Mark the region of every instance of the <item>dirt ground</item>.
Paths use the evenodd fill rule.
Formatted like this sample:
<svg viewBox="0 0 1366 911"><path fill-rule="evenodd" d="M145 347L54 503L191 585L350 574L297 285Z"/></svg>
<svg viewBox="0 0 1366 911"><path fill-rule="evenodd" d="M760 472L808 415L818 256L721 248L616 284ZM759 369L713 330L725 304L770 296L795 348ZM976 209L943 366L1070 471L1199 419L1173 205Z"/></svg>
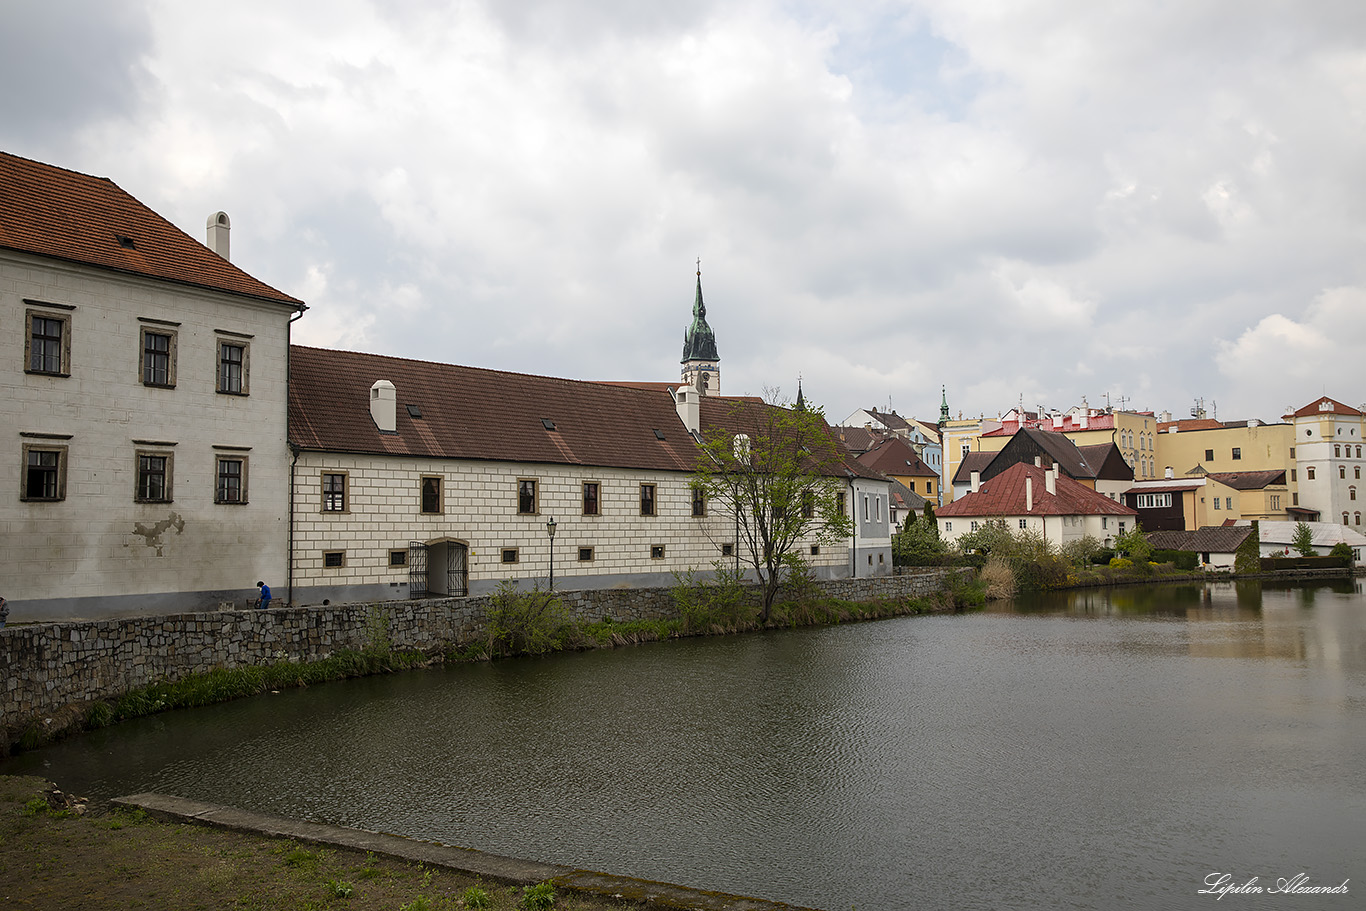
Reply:
<svg viewBox="0 0 1366 911"><path fill-rule="evenodd" d="M0 776L0 908L9 909L233 909L269 911L333 911L432 911L480 906L476 888L486 892L490 910L513 911L523 899L523 889L479 880L471 876L340 849L330 849L199 826L156 822L140 812L92 810L83 814L51 804L48 795L51 785L38 778ZM553 902L555 911L599 911L644 907L637 904L559 893Z"/></svg>

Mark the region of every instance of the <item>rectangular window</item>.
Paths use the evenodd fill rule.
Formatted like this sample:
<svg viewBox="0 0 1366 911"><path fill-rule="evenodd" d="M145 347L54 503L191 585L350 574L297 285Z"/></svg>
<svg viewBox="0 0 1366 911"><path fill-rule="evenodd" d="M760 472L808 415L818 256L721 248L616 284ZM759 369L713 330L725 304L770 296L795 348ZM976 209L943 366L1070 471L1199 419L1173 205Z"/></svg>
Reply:
<svg viewBox="0 0 1366 911"><path fill-rule="evenodd" d="M26 338L27 351L26 356L27 372L60 376L69 376L70 348L70 317L64 314L27 311L28 331Z"/></svg>
<svg viewBox="0 0 1366 911"><path fill-rule="evenodd" d="M243 342L220 341L218 347L218 382L217 391L221 393L245 395L248 393L248 346Z"/></svg>
<svg viewBox="0 0 1366 911"><path fill-rule="evenodd" d="M324 562L323 564L325 568L339 568L344 566L344 551L324 552Z"/></svg>
<svg viewBox="0 0 1366 911"><path fill-rule="evenodd" d="M1289 447L1289 458L1293 459L1296 457L1295 452L1296 452L1295 447L1291 446L1293 447Z"/></svg>
<svg viewBox="0 0 1366 911"><path fill-rule="evenodd" d="M706 510L706 503L705 492L700 488L692 488L692 507L691 505L692 516L697 517L705 516Z"/></svg>
<svg viewBox="0 0 1366 911"><path fill-rule="evenodd" d="M880 522L882 519L881 508L882 500L880 496L873 498L875 513L875 520Z"/></svg>
<svg viewBox="0 0 1366 911"><path fill-rule="evenodd" d="M659 544L655 545L651 545L650 549L651 557L654 559L661 559L665 557L665 545Z"/></svg>
<svg viewBox="0 0 1366 911"><path fill-rule="evenodd" d="M504 548L501 552L501 562L505 564L510 564L517 563L519 559L519 552L517 548Z"/></svg>
<svg viewBox="0 0 1366 911"><path fill-rule="evenodd" d="M425 514L438 514L442 513L441 478L437 476L422 476L420 490L421 498L421 512Z"/></svg>
<svg viewBox="0 0 1366 911"><path fill-rule="evenodd" d="M240 505L247 503L247 462L245 457L228 456L219 456L216 461L216 476L215 503Z"/></svg>
<svg viewBox="0 0 1366 911"><path fill-rule="evenodd" d="M1297 481L1297 469L1290 469L1290 481L1293 482Z"/></svg>
<svg viewBox="0 0 1366 911"><path fill-rule="evenodd" d="M979 530L979 522L974 520L970 524L970 531L976 532L975 531Z"/></svg>
<svg viewBox="0 0 1366 911"><path fill-rule="evenodd" d="M537 483L536 479L518 479L518 514L536 514L538 510Z"/></svg>
<svg viewBox="0 0 1366 911"><path fill-rule="evenodd" d="M952 531L952 521L945 521L944 528L945 532L949 532Z"/></svg>
<svg viewBox="0 0 1366 911"><path fill-rule="evenodd" d="M1280 495L1270 495L1270 510L1280 510Z"/></svg>
<svg viewBox="0 0 1366 911"><path fill-rule="evenodd" d="M1019 521L1019 529L1027 529L1027 519L1021 518Z"/></svg>
<svg viewBox="0 0 1366 911"><path fill-rule="evenodd" d="M1226 509L1232 511L1232 498L1228 497L1225 501L1226 505Z"/></svg>
<svg viewBox="0 0 1366 911"><path fill-rule="evenodd" d="M1208 448L1205 452L1205 461L1210 462L1214 461L1214 450Z"/></svg>
<svg viewBox="0 0 1366 911"><path fill-rule="evenodd" d="M1118 531L1120 535L1124 534L1125 530L1126 524L1122 519L1118 523Z"/></svg>
<svg viewBox="0 0 1366 911"><path fill-rule="evenodd" d="M583 482L582 487L582 514L588 516L595 516L600 515L600 486L598 482Z"/></svg>
<svg viewBox="0 0 1366 911"><path fill-rule="evenodd" d="M724 543L721 547L721 554L728 557L734 555L734 543Z"/></svg>
<svg viewBox="0 0 1366 911"><path fill-rule="evenodd" d="M134 499L139 502L171 502L172 459L171 454L142 452L137 452L137 486Z"/></svg>
<svg viewBox="0 0 1366 911"><path fill-rule="evenodd" d="M581 562L591 562L594 558L594 547L578 547L578 560Z"/></svg>
<svg viewBox="0 0 1366 911"><path fill-rule="evenodd" d="M1299 505L1298 497L1298 493L1292 493L1292 505L1297 506Z"/></svg>
<svg viewBox="0 0 1366 911"><path fill-rule="evenodd" d="M1346 475L1345 466L1339 466L1339 475L1340 479L1345 479Z"/></svg>
<svg viewBox="0 0 1366 911"><path fill-rule="evenodd" d="M321 480L322 488L322 511L327 512L338 512L343 513L348 511L347 492L347 483L348 477L346 473L324 473Z"/></svg>
<svg viewBox="0 0 1366 911"><path fill-rule="evenodd" d="M907 486L910 491L915 492L915 483L916 483L913 479L907 481Z"/></svg>
<svg viewBox="0 0 1366 911"><path fill-rule="evenodd" d="M1108 517L1102 517L1102 529L1108 529Z"/></svg>
<svg viewBox="0 0 1366 911"><path fill-rule="evenodd" d="M389 554L389 565L392 567L401 567L407 565L407 550L391 550Z"/></svg>
<svg viewBox="0 0 1366 911"><path fill-rule="evenodd" d="M25 468L20 499L27 501L59 501L65 499L67 450L63 447L45 446L38 444L25 444L24 449Z"/></svg>
<svg viewBox="0 0 1366 911"><path fill-rule="evenodd" d="M820 546L817 544L812 544L810 547L810 554L814 556L815 555L819 555L820 551Z"/></svg>
<svg viewBox="0 0 1366 911"><path fill-rule="evenodd" d="M140 329L142 337L141 356L141 377L144 385L164 387L174 387L176 381L175 374L175 358L176 336L174 332L144 328Z"/></svg>
<svg viewBox="0 0 1366 911"><path fill-rule="evenodd" d="M864 522L868 522L870 513L869 498L865 493L862 500L862 517Z"/></svg>
<svg viewBox="0 0 1366 911"><path fill-rule="evenodd" d="M1232 447L1232 460L1241 460L1241 449L1238 447Z"/></svg>
<svg viewBox="0 0 1366 911"><path fill-rule="evenodd" d="M640 488L640 514L643 516L654 516L656 513L656 485L652 484L642 484Z"/></svg>
<svg viewBox="0 0 1366 911"><path fill-rule="evenodd" d="M1217 497L1213 497L1213 508L1216 510L1220 510L1221 506L1221 500Z"/></svg>
<svg viewBox="0 0 1366 911"><path fill-rule="evenodd" d="M1308 466L1306 469L1306 480L1315 480L1315 466Z"/></svg>
<svg viewBox="0 0 1366 911"><path fill-rule="evenodd" d="M842 491L838 496L837 505L837 514L842 517L846 516L847 508L845 495Z"/></svg>
<svg viewBox="0 0 1366 911"><path fill-rule="evenodd" d="M815 496L813 492L809 491L804 491L802 495L802 514L804 518L809 519L813 518L815 514Z"/></svg>

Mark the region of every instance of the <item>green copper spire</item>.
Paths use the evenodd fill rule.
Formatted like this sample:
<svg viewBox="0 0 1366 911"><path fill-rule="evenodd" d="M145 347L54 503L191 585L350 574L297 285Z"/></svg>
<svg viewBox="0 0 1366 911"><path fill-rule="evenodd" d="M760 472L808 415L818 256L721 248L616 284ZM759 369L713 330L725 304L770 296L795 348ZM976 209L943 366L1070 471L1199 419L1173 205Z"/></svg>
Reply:
<svg viewBox="0 0 1366 911"><path fill-rule="evenodd" d="M946 387L941 385L941 406L939 422L941 427L947 423L950 419L949 407L946 398Z"/></svg>
<svg viewBox="0 0 1366 911"><path fill-rule="evenodd" d="M706 312L701 285L699 267L698 271L692 324L686 332L681 362L686 364L690 361L719 361L714 334L706 319Z"/></svg>

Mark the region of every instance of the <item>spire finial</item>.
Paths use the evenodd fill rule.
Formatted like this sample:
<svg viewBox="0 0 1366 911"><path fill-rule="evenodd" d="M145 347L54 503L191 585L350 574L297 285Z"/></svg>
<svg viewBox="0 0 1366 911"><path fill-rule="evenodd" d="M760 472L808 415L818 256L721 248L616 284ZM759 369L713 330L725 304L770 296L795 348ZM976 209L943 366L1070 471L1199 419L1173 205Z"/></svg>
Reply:
<svg viewBox="0 0 1366 911"><path fill-rule="evenodd" d="M700 257L698 257L696 261L697 269L697 275L700 279Z"/></svg>

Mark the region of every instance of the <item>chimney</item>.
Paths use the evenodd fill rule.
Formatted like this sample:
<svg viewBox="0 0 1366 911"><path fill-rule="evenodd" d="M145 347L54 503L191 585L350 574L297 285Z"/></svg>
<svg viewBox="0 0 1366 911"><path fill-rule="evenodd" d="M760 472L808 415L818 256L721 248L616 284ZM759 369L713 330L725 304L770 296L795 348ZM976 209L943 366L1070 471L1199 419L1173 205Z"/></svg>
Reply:
<svg viewBox="0 0 1366 911"><path fill-rule="evenodd" d="M224 212L220 211L210 215L206 221L207 235L207 247L213 252L226 261L230 261L230 246L229 235L231 226L229 216Z"/></svg>
<svg viewBox="0 0 1366 911"><path fill-rule="evenodd" d="M1034 457L1034 463L1035 467L1042 467L1042 458L1039 454Z"/></svg>
<svg viewBox="0 0 1366 911"><path fill-rule="evenodd" d="M1032 475L1026 475L1025 496L1026 512L1031 512L1033 507L1033 480Z"/></svg>
<svg viewBox="0 0 1366 911"><path fill-rule="evenodd" d="M1089 408L1082 408L1078 416L1079 427L1082 431L1088 429L1089 417Z"/></svg>
<svg viewBox="0 0 1366 911"><path fill-rule="evenodd" d="M972 471L970 474L970 492L974 493L978 492L981 481L980 471Z"/></svg>
<svg viewBox="0 0 1366 911"><path fill-rule="evenodd" d="M1167 466L1165 469L1165 473L1164 475L1166 479L1174 479L1174 470L1172 466Z"/></svg>
<svg viewBox="0 0 1366 911"><path fill-rule="evenodd" d="M1064 417L1061 413L1054 413L1051 418L1052 424L1052 429L1057 431L1062 429Z"/></svg>
<svg viewBox="0 0 1366 911"><path fill-rule="evenodd" d="M1058 470L1056 465L1045 474L1045 483L1046 491L1049 495L1056 496Z"/></svg>
<svg viewBox="0 0 1366 911"><path fill-rule="evenodd" d="M677 389L675 393L676 409L680 419L691 434L698 434L700 430L700 409L699 392L695 387L685 386Z"/></svg>
<svg viewBox="0 0 1366 911"><path fill-rule="evenodd" d="M370 410L371 416L376 426L381 432L390 433L396 432L396 389L393 383L387 380L377 380L370 389Z"/></svg>

